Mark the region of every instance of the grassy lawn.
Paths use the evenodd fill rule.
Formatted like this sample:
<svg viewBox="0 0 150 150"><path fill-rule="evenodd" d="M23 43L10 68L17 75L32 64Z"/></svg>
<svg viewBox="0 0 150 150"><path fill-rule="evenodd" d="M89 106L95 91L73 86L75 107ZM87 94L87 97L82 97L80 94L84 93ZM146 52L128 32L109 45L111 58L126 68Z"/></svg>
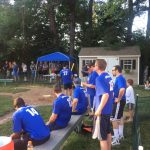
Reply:
<svg viewBox="0 0 150 150"><path fill-rule="evenodd" d="M76 149L83 150L99 150L99 144L98 140L92 140L91 135L92 134L87 133L75 134L77 133L73 132L66 142L64 144L63 150L70 150L70 146L71 148L71 150L78 150ZM125 133L126 137L124 141L123 141L121 145L114 148L112 149L114 150L118 150L120 149L125 150L129 149L130 144L131 146L132 140L132 135L131 128L131 124L127 124L125 127ZM36 108L40 114L41 114L45 121L45 123L48 119L51 113L51 109L50 106L43 106ZM12 132L12 122L10 121L2 125L0 125L0 129L1 135L5 136L6 135L10 135Z"/></svg>
<svg viewBox="0 0 150 150"><path fill-rule="evenodd" d="M146 90L145 91L144 86L136 86L135 88L134 86L135 94L139 94L140 97L145 97L150 96L150 90Z"/></svg>
<svg viewBox="0 0 150 150"><path fill-rule="evenodd" d="M150 96L150 91L147 91L142 88L144 87L136 87L135 89L135 93L138 93L140 97L139 98L138 106L139 114L140 125L141 133L142 145L144 146L144 150L150 150L150 146L149 142L150 136L149 132L150 122L150 98L145 96ZM76 149L83 150L99 150L99 144L98 140L92 140L91 135L92 134L86 133L76 134L74 131L64 144L63 150L78 150ZM132 123L126 123L124 132L125 131L124 136L125 134L125 138L121 143L121 145L117 146L112 148L112 150L130 150L131 148L133 139L131 138L133 137L132 132ZM40 113L46 122L48 119L51 113L51 109L50 106L40 106L42 107L38 107L37 109ZM12 131L11 130L11 122L8 122L8 123L1 125L0 126L0 131L1 135L10 135ZM140 98L143 97L145 98ZM1 104L0 107L2 106ZM0 109L1 111L1 107Z"/></svg>
<svg viewBox="0 0 150 150"><path fill-rule="evenodd" d="M13 110L12 105L12 97L8 96L0 96L0 116L2 116L7 113L12 111Z"/></svg>

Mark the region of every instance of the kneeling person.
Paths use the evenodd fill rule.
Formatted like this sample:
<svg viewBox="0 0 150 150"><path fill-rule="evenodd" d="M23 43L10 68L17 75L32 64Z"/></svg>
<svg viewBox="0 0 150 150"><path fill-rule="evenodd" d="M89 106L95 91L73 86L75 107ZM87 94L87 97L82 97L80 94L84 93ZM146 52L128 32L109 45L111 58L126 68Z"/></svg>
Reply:
<svg viewBox="0 0 150 150"><path fill-rule="evenodd" d="M45 124L42 118L38 112L32 107L30 106L26 106L24 101L22 98L18 98L14 100L14 107L16 111L13 115L13 132L14 132L11 136L14 142L14 150L25 150L27 149L27 145L29 140L32 141L33 145L33 146L38 145L40 145L44 143L49 139L50 135L50 131L48 127Z"/></svg>
<svg viewBox="0 0 150 150"><path fill-rule="evenodd" d="M85 113L87 111L88 101L88 100L85 89L81 86L81 79L79 78L75 78L74 80L75 90L74 88L74 93L73 97L74 96L72 104L72 114L77 115L79 115Z"/></svg>
<svg viewBox="0 0 150 150"><path fill-rule="evenodd" d="M48 127L49 125L50 130L55 130L59 129L64 128L67 126L69 121L70 121L71 117L71 113L72 109L71 104L71 99L67 96L62 93L61 86L57 84L56 83L54 90L54 92L57 97L58 98L54 101L53 106L52 115L50 117L48 122L47 123Z"/></svg>

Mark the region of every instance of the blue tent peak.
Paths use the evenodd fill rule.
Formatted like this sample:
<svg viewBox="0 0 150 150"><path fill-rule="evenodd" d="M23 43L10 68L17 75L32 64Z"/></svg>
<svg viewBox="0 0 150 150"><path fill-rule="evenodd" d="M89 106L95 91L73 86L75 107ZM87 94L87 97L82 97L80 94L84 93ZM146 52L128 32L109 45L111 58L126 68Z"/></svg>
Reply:
<svg viewBox="0 0 150 150"><path fill-rule="evenodd" d="M73 57L66 55L60 52L56 52L54 53L48 54L40 57L39 56L37 60L39 63L39 61L43 62L46 61L50 61L48 62L53 61L72 61L75 59Z"/></svg>

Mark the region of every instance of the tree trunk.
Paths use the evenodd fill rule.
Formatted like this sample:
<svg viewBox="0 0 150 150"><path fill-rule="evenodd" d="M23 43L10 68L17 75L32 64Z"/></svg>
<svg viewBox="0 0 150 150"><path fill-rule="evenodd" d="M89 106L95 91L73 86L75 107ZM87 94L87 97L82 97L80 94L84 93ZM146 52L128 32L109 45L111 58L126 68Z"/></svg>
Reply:
<svg viewBox="0 0 150 150"><path fill-rule="evenodd" d="M49 11L48 9L49 15L50 27L50 31L53 35L53 45L56 49L59 45L58 42L58 38L56 26L55 15L55 8L56 4L52 1L54 0L49 0L48 3L48 7Z"/></svg>
<svg viewBox="0 0 150 150"><path fill-rule="evenodd" d="M74 53L75 41L75 14L76 0L68 0L68 3L70 11L70 16L69 21L70 19L70 51L69 52L72 57Z"/></svg>
<svg viewBox="0 0 150 150"><path fill-rule="evenodd" d="M150 0L149 0L148 13L147 25L146 36L147 39L150 39Z"/></svg>
<svg viewBox="0 0 150 150"><path fill-rule="evenodd" d="M127 38L126 39L127 43L130 43L131 42L132 34L132 27L134 19L133 5L133 0L128 0L128 16L127 29Z"/></svg>
<svg viewBox="0 0 150 150"><path fill-rule="evenodd" d="M89 3L89 8L88 12L89 20L89 28L92 29L92 23L93 9L93 4L94 0L90 0Z"/></svg>

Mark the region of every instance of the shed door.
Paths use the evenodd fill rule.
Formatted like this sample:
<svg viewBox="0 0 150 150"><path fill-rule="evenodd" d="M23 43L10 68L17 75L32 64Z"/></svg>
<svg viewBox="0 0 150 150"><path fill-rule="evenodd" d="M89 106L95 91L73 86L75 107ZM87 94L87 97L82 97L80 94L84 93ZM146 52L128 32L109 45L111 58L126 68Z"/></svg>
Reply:
<svg viewBox="0 0 150 150"><path fill-rule="evenodd" d="M110 56L109 58L105 58L106 62L107 62L107 66L106 70L112 77L112 69L115 65L119 65L119 58L115 57L116 58L112 57L112 59Z"/></svg>

